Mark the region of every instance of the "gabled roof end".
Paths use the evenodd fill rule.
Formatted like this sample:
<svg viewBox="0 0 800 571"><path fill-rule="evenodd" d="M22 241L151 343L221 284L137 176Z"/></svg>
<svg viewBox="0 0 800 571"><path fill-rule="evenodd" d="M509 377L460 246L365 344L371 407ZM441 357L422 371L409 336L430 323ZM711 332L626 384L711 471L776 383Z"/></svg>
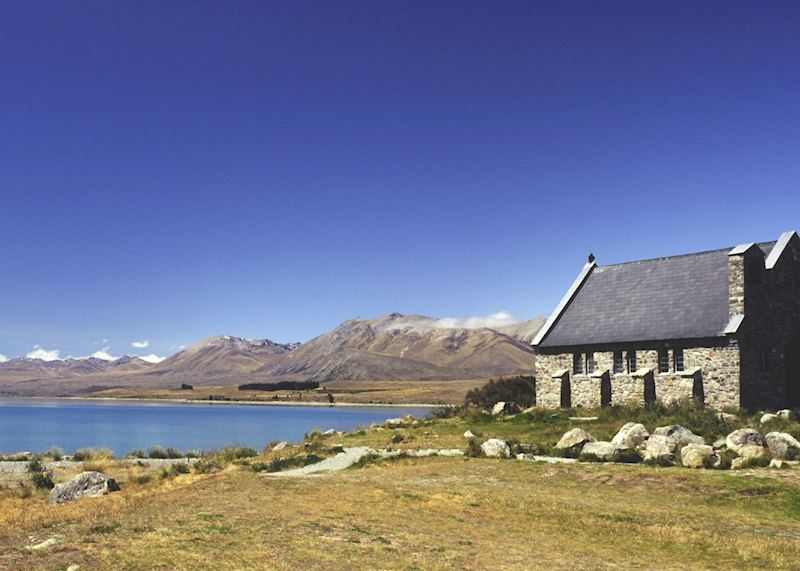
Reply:
<svg viewBox="0 0 800 571"><path fill-rule="evenodd" d="M539 331L531 343L532 346L537 346L542 342L551 329L585 282L591 273L597 265L593 259L584 265L583 269L559 304L543 326Z"/></svg>

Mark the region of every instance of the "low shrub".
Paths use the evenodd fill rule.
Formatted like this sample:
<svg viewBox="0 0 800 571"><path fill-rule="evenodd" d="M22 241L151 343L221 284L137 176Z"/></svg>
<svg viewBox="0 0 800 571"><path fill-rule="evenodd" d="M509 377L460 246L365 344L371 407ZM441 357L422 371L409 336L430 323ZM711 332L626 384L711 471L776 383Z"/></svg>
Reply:
<svg viewBox="0 0 800 571"><path fill-rule="evenodd" d="M113 459L113 453L111 450L102 448L79 448L73 454L73 460L78 461L105 461Z"/></svg>
<svg viewBox="0 0 800 571"><path fill-rule="evenodd" d="M769 456L758 458L748 458L743 461L739 467L743 469L752 468L761 468L768 467L770 463L771 459Z"/></svg>
<svg viewBox="0 0 800 571"><path fill-rule="evenodd" d="M643 462L644 465L654 467L670 467L675 465L675 461L666 456L657 456L646 459Z"/></svg>
<svg viewBox="0 0 800 571"><path fill-rule="evenodd" d="M143 449L136 449L129 452L124 456L127 458L134 458L143 459L147 457Z"/></svg>
<svg viewBox="0 0 800 571"><path fill-rule="evenodd" d="M167 448L166 450L167 458L172 459L177 459L182 458L184 457L182 453L182 452L175 448Z"/></svg>
<svg viewBox="0 0 800 571"><path fill-rule="evenodd" d="M362 469L368 465L373 464L381 460L382 458L378 453L370 452L361 457L359 460L350 466L351 469Z"/></svg>
<svg viewBox="0 0 800 571"><path fill-rule="evenodd" d="M488 409L492 407L499 401L514 402L521 407L530 407L535 401L535 381L533 376L518 376L512 378L496 380L492 379L483 387L472 389L468 392L465 398L465 405L471 405L483 409Z"/></svg>
<svg viewBox="0 0 800 571"><path fill-rule="evenodd" d="M323 458L314 454L309 454L305 455L300 455L285 457L281 457L275 458L266 463L255 463L251 464L251 468L256 471L265 471L270 473L283 471L288 469L301 467L320 462Z"/></svg>
<svg viewBox="0 0 800 571"><path fill-rule="evenodd" d="M464 407L455 406L451 405L446 405L435 408L430 412L428 416L435 419L444 419L458 417L463 411Z"/></svg>
<svg viewBox="0 0 800 571"><path fill-rule="evenodd" d="M553 447L550 451L550 455L556 457L578 459L581 453L582 447L578 446L567 448L561 448Z"/></svg>
<svg viewBox="0 0 800 571"><path fill-rule="evenodd" d="M258 456L258 452L254 449L246 447L226 447L217 453L221 460L228 463L247 458L252 458Z"/></svg>
<svg viewBox="0 0 800 571"><path fill-rule="evenodd" d="M465 453L466 456L476 458L483 456L483 452L481 448L481 442L474 438L470 438L467 443L467 447Z"/></svg>
<svg viewBox="0 0 800 571"><path fill-rule="evenodd" d="M46 489L48 490L53 488L55 484L54 483L51 476L46 472L37 472L31 474L31 481L34 487L38 489Z"/></svg>
<svg viewBox="0 0 800 571"><path fill-rule="evenodd" d="M57 446L53 446L47 450L44 455L50 458L54 461L59 461L63 459L64 453L63 449Z"/></svg>
<svg viewBox="0 0 800 571"><path fill-rule="evenodd" d="M391 439L391 443L396 444L402 443L404 441L404 437L401 433L396 433L392 435Z"/></svg>
<svg viewBox="0 0 800 571"><path fill-rule="evenodd" d="M636 449L631 448L629 449L620 450L613 456L612 460L613 462L624 463L640 463L643 461L643 457L640 451Z"/></svg>
<svg viewBox="0 0 800 571"><path fill-rule="evenodd" d="M732 461L739 456L732 450L726 449L717 452L719 458L719 462L716 468L722 470L726 470L731 468Z"/></svg>
<svg viewBox="0 0 800 571"><path fill-rule="evenodd" d="M149 448L147 456L151 459L168 459L168 452L164 447L156 445Z"/></svg>
<svg viewBox="0 0 800 571"><path fill-rule="evenodd" d="M152 475L148 474L142 474L137 476L136 475L133 479L133 480L136 484L143 485L150 483L152 480Z"/></svg>
<svg viewBox="0 0 800 571"><path fill-rule="evenodd" d="M184 453L184 457L190 459L194 459L201 458L202 456L202 451L198 449L192 449L194 450L189 450Z"/></svg>
<svg viewBox="0 0 800 571"><path fill-rule="evenodd" d="M172 466L172 470L173 470L175 474L186 474L190 473L190 465L187 463L180 462L182 463L177 463Z"/></svg>

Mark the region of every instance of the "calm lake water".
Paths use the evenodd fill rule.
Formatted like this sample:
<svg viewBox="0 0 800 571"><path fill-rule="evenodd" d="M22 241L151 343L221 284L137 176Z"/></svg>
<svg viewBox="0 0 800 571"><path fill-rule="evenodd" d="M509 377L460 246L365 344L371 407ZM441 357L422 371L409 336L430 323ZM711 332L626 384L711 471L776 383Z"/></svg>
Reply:
<svg viewBox="0 0 800 571"><path fill-rule="evenodd" d="M300 441L305 433L316 428L345 430L409 414L419 417L427 415L431 409L390 407L323 407L180 404L145 402L93 401L81 400L0 399L0 453L23 451L41 452L52 446L59 446L69 453L80 447L100 447L112 449L117 456L138 448L146 449L155 444L185 450L195 449L208 450L231 445L241 445L259 449L272 440Z"/></svg>

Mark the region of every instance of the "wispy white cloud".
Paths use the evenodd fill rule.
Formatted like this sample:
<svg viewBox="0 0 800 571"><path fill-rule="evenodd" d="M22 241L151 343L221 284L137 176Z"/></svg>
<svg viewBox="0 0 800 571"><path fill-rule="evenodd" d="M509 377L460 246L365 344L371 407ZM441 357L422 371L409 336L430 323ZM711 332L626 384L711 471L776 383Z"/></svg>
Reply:
<svg viewBox="0 0 800 571"><path fill-rule="evenodd" d="M0 354L0 363L3 363L8 361L9 360L8 357L2 354Z"/></svg>
<svg viewBox="0 0 800 571"><path fill-rule="evenodd" d="M26 357L32 359L38 359L44 361L54 361L59 359L60 354L60 350L55 349L53 350L49 350L45 349L39 345L35 345L32 351L27 354Z"/></svg>
<svg viewBox="0 0 800 571"><path fill-rule="evenodd" d="M450 317L435 320L433 326L439 328L476 329L481 328L494 328L512 325L519 323L522 321L507 311L500 311L484 316L476 316L464 318L454 318Z"/></svg>
<svg viewBox="0 0 800 571"><path fill-rule="evenodd" d="M119 357L112 356L109 352L110 346L106 346L101 349L91 354L91 357L99 359L106 361L116 361Z"/></svg>
<svg viewBox="0 0 800 571"><path fill-rule="evenodd" d="M141 349L149 347L149 340L143 340L141 341L133 341L130 345L134 348Z"/></svg>
<svg viewBox="0 0 800 571"><path fill-rule="evenodd" d="M167 358L153 354L149 355L138 357L145 361L151 363L159 363L165 360Z"/></svg>

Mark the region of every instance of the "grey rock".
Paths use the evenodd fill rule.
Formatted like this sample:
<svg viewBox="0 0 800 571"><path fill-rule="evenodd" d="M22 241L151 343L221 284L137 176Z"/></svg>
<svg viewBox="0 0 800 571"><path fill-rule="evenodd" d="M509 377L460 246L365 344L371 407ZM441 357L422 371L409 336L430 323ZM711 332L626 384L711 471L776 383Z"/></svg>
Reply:
<svg viewBox="0 0 800 571"><path fill-rule="evenodd" d="M498 439L492 438L481 444L481 449L484 455L488 457L509 458L511 454L510 448L505 441Z"/></svg>
<svg viewBox="0 0 800 571"><path fill-rule="evenodd" d="M279 451L285 449L289 444L288 442L284 441L280 441L271 448L271 451Z"/></svg>
<svg viewBox="0 0 800 571"><path fill-rule="evenodd" d="M770 432L765 437L766 443L771 453L775 458L783 460L800 457L800 442L790 434L782 432Z"/></svg>
<svg viewBox="0 0 800 571"><path fill-rule="evenodd" d="M755 445L745 445L740 448L738 452L741 458L748 460L760 460L768 457L768 453L767 449L761 446Z"/></svg>
<svg viewBox="0 0 800 571"><path fill-rule="evenodd" d="M663 459L670 460L674 459L676 444L676 440L668 436L661 434L652 434L645 443L645 448L643 454L644 460L650 460Z"/></svg>
<svg viewBox="0 0 800 571"><path fill-rule="evenodd" d="M789 464L785 461L781 459L773 458L770 462L769 467L771 468L778 469L782 469L789 468Z"/></svg>
<svg viewBox="0 0 800 571"><path fill-rule="evenodd" d="M777 416L782 419L787 419L787 420L791 418L791 410L787 409L783 409L776 412Z"/></svg>
<svg viewBox="0 0 800 571"><path fill-rule="evenodd" d="M780 417L776 414L770 413L766 413L761 416L760 421L761 424L765 424L773 421L778 419Z"/></svg>
<svg viewBox="0 0 800 571"><path fill-rule="evenodd" d="M560 439L556 445L556 448L567 449L581 447L588 443L596 441L591 434L580 428L575 428L566 432Z"/></svg>
<svg viewBox="0 0 800 571"><path fill-rule="evenodd" d="M580 454L591 455L603 461L611 461L616 454L621 450L626 449L625 447L615 445L610 442L598 441L585 444Z"/></svg>
<svg viewBox="0 0 800 571"><path fill-rule="evenodd" d="M87 497L93 497L105 495L112 492L121 490L115 480L99 472L90 471L80 474L68 482L56 485L50 492L49 499L50 504L59 504Z"/></svg>
<svg viewBox="0 0 800 571"><path fill-rule="evenodd" d="M725 440L726 439L721 438L716 440L715 440L712 445L712 446L715 450L719 450L724 448L726 447Z"/></svg>
<svg viewBox="0 0 800 571"><path fill-rule="evenodd" d="M727 448L732 450L738 454L741 448L748 445L764 446L764 439L758 431L750 428L745 428L734 431L726 437L726 444Z"/></svg>
<svg viewBox="0 0 800 571"><path fill-rule="evenodd" d="M612 439L611 443L617 446L623 446L629 448L637 448L649 438L650 434L642 424L638 423L629 422L624 425Z"/></svg>
<svg viewBox="0 0 800 571"><path fill-rule="evenodd" d="M674 443L673 452L676 453L689 444L704 444L705 442L703 438L695 434L689 430L679 425L668 425L670 426L659 427L654 430L652 434L655 435L661 435L669 437Z"/></svg>
<svg viewBox="0 0 800 571"><path fill-rule="evenodd" d="M472 438L475 436L473 432L470 430L468 430L463 433L463 437L466 438Z"/></svg>
<svg viewBox="0 0 800 571"><path fill-rule="evenodd" d="M686 467L698 469L705 468L708 463L716 462L717 457L712 447L708 445L700 444L689 444L680 449L681 464Z"/></svg>

